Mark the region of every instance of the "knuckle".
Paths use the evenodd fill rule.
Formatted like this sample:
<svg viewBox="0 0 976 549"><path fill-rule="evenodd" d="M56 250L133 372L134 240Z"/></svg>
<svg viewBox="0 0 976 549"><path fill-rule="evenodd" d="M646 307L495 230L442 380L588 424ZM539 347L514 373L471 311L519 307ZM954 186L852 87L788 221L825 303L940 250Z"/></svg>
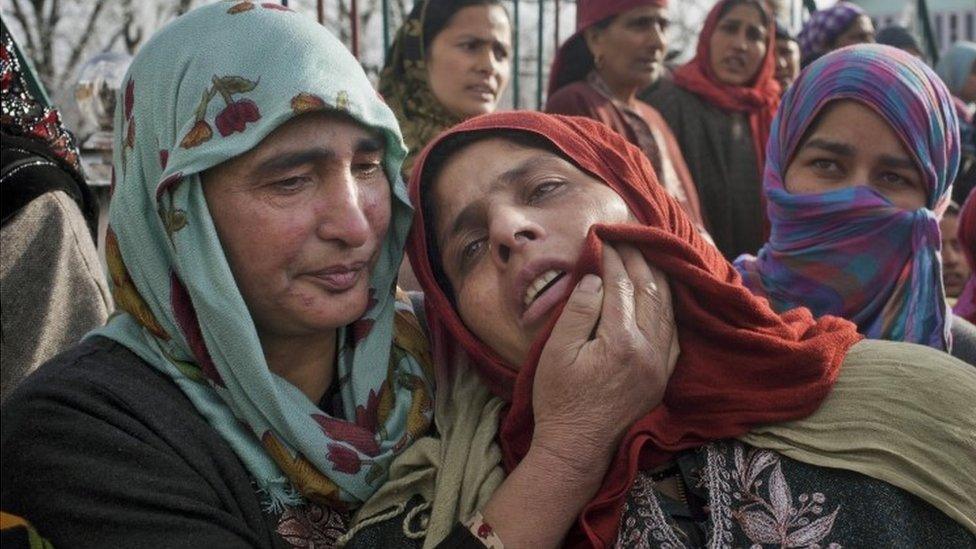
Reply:
<svg viewBox="0 0 976 549"><path fill-rule="evenodd" d="M635 291L633 282L626 275L620 275L614 278L614 285L619 293L625 296L633 296Z"/></svg>

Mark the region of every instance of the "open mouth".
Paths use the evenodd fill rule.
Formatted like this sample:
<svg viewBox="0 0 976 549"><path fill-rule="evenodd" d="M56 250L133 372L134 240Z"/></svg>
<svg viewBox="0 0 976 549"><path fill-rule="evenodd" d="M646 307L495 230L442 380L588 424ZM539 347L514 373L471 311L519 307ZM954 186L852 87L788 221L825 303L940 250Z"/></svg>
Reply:
<svg viewBox="0 0 976 549"><path fill-rule="evenodd" d="M724 60L724 65L731 70L736 72L741 71L745 68L745 62L742 58L738 57L729 57Z"/></svg>
<svg viewBox="0 0 976 549"><path fill-rule="evenodd" d="M543 294L550 289L561 279L566 275L566 271L550 270L540 275L530 284L526 290L523 301L523 305L527 308Z"/></svg>

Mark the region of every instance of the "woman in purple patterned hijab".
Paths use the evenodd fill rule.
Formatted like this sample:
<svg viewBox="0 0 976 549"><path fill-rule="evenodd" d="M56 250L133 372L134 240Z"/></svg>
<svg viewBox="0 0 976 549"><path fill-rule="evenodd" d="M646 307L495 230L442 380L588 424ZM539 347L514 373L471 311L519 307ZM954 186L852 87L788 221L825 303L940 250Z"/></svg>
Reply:
<svg viewBox="0 0 976 549"><path fill-rule="evenodd" d="M832 7L814 12L811 17L804 25L798 36L801 53L801 62L804 67L828 52L854 44L875 42L875 32L872 21L861 7L855 4L841 0Z"/></svg>
<svg viewBox="0 0 976 549"><path fill-rule="evenodd" d="M773 123L764 176L764 187L772 229L770 239L755 256L743 255L734 262L746 285L780 311L800 306L808 307L817 315L832 314L854 321L868 338L912 342L951 352L953 337L958 341L956 357L976 365L971 346L976 342L976 327L952 316L946 304L941 271L939 218L947 207L960 156L958 121L949 92L937 75L920 60L901 50L881 45L860 45L829 53L804 70L786 95Z"/></svg>

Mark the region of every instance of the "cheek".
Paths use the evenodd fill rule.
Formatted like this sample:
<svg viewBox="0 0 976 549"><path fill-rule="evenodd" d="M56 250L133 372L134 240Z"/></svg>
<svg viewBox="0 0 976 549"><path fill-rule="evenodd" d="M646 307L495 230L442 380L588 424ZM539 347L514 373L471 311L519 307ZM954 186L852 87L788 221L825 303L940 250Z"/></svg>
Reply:
<svg viewBox="0 0 976 549"><path fill-rule="evenodd" d="M392 214L391 211L391 191L387 182L383 182L374 188L367 189L362 196L361 202L364 215L372 228L375 235L380 239L384 237L389 227Z"/></svg>

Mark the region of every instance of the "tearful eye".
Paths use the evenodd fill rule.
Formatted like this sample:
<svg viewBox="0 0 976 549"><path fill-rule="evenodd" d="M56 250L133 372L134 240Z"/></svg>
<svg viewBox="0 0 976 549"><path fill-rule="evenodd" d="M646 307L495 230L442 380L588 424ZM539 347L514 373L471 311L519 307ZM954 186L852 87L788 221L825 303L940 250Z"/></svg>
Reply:
<svg viewBox="0 0 976 549"><path fill-rule="evenodd" d="M563 183L559 181L547 181L539 184L534 187L529 195L529 202L531 203L543 198L557 189L562 186Z"/></svg>
<svg viewBox="0 0 976 549"><path fill-rule="evenodd" d="M461 253L462 261L466 263L473 259L487 247L487 243L486 239L482 238L473 241L467 244L462 248Z"/></svg>
<svg viewBox="0 0 976 549"><path fill-rule="evenodd" d="M376 175L382 170L382 164L378 161L373 162L368 162L360 163L355 165L355 170L358 176L363 177L368 177Z"/></svg>

